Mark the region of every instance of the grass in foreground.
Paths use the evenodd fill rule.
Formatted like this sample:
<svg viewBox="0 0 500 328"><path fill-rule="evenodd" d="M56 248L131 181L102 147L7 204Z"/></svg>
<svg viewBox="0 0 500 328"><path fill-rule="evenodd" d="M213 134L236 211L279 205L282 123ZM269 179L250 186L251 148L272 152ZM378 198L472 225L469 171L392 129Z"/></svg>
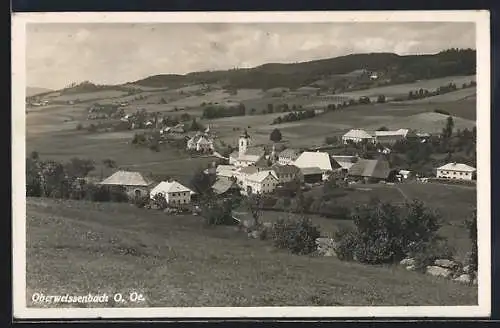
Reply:
<svg viewBox="0 0 500 328"><path fill-rule="evenodd" d="M477 288L457 284L451 281L407 271L395 266L365 266L360 264L341 262L334 258L298 256L273 248L269 241L249 240L244 233L237 233L234 227L204 228L201 217L187 216L169 216L159 211L141 210L127 204L107 204L41 199L27 199L27 303L31 307L31 293L42 292L48 295L60 294L117 293L125 294L132 290L142 293L147 300L136 306L309 306L332 305L347 306L370 305L477 305ZM119 306L111 301L108 306Z"/></svg>

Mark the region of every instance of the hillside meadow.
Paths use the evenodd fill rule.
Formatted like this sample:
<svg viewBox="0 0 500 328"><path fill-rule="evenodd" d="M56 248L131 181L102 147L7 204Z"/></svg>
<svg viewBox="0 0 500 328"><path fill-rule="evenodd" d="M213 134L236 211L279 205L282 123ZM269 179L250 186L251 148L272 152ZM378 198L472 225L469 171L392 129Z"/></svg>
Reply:
<svg viewBox="0 0 500 328"><path fill-rule="evenodd" d="M27 285L26 294L28 306L34 306L31 300L32 293L39 292L50 295L65 294L107 293L111 295L118 292L125 294L134 291L144 295L145 301L140 303L124 303L123 306L164 306L359 306L470 305L477 304L477 288L406 270L397 266L370 266L340 261L330 257L299 256L274 248L269 241L252 240L232 227L205 227L200 216L170 216L160 211L139 209L128 204L94 203L27 198ZM106 306L122 306L111 301Z"/></svg>

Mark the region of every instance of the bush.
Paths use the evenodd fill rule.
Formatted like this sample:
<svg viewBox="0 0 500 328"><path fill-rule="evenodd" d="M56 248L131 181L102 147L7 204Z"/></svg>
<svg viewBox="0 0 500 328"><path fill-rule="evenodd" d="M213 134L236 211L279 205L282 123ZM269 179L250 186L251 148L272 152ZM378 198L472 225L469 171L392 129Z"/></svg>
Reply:
<svg viewBox="0 0 500 328"><path fill-rule="evenodd" d="M210 226L221 225L235 225L238 223L234 219L232 215L232 205L230 200L217 200L210 198L211 199L204 200L201 206L201 216L205 219L205 223Z"/></svg>
<svg viewBox="0 0 500 328"><path fill-rule="evenodd" d="M316 250L316 239L320 237L320 233L318 228L312 224L312 221L303 217L298 220L290 220L280 219L273 225L272 234L273 242L275 247L283 249L287 249L294 254L309 254Z"/></svg>
<svg viewBox="0 0 500 328"><path fill-rule="evenodd" d="M355 259L354 255L354 251L359 243L358 238L358 234L354 230L350 229L343 229L341 228L335 232L333 238L336 243L335 248L335 252L338 258L345 261L351 261Z"/></svg>
<svg viewBox="0 0 500 328"><path fill-rule="evenodd" d="M437 232L440 227L438 214L424 207L422 202L416 200L401 206L395 206L389 203L383 203L378 201L356 208L351 216L354 221L355 229L345 237L340 234L336 234L340 238L338 242L352 246L353 240L355 241L351 255L345 255L346 259L351 257L362 263L374 264L391 263L399 261L410 253L414 255L433 251L436 255L443 256L445 239L438 238ZM343 238L348 238L345 242Z"/></svg>
<svg viewBox="0 0 500 328"><path fill-rule="evenodd" d="M168 206L168 204L165 198L162 194L158 193L159 194L154 195L152 200L152 204L157 207L157 208L162 210L167 208Z"/></svg>

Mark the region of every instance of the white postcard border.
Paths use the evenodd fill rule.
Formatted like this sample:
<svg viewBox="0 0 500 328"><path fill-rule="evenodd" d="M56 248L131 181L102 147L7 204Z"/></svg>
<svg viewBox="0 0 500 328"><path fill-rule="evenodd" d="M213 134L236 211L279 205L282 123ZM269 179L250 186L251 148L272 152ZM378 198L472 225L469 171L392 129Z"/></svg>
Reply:
<svg viewBox="0 0 500 328"><path fill-rule="evenodd" d="M352 317L466 317L489 316L491 309L491 255L490 224L491 220L490 163L490 34L489 12L484 10L464 11L414 11L340 12L161 12L148 13L144 12L113 13L109 12L91 13L18 13L12 14L12 146L13 256L13 316L20 319L121 318L242 318L271 317L275 318ZM477 77L477 143L478 237L479 260L478 281L478 306L436 306L390 307L241 307L129 308L26 308L26 235L25 144L25 94L26 78L25 73L26 41L25 24L30 23L169 23L237 22L241 23L288 22L406 22L476 22Z"/></svg>

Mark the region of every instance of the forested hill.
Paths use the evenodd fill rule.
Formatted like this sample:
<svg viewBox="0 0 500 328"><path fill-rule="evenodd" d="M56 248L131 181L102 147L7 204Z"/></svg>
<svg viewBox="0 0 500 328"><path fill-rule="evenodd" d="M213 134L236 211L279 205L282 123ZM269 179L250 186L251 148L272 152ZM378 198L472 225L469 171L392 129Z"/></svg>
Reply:
<svg viewBox="0 0 500 328"><path fill-rule="evenodd" d="M185 75L179 75L169 74L152 76L132 83L144 86L157 87L177 87L181 85L200 83L221 83L227 87L236 88L251 88L268 89L278 87L296 88L319 83L339 84L339 87L352 79L352 73L358 71L375 72L385 84L391 84L411 82L415 80L437 78L456 75L473 75L476 71L476 51L471 49L450 49L436 54L426 55L410 55L402 56L391 53L379 53L355 54L327 59L298 63L282 64L271 63L248 69L235 69L223 71L211 71L190 73Z"/></svg>

